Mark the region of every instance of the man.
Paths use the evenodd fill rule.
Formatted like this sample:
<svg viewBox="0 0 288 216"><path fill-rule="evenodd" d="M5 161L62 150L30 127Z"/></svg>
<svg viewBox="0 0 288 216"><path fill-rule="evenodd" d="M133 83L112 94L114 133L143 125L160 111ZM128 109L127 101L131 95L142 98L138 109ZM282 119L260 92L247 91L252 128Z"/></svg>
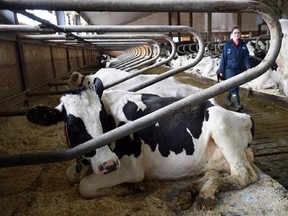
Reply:
<svg viewBox="0 0 288 216"><path fill-rule="evenodd" d="M232 28L231 39L225 43L222 54L219 70L219 76L228 79L243 72L245 70L251 67L248 50L244 41L240 39L241 35L240 27L236 26ZM244 108L240 102L239 91L239 86L229 90L228 94L225 101L226 105L231 106L234 104L235 110L238 112ZM233 100L231 102L231 95Z"/></svg>

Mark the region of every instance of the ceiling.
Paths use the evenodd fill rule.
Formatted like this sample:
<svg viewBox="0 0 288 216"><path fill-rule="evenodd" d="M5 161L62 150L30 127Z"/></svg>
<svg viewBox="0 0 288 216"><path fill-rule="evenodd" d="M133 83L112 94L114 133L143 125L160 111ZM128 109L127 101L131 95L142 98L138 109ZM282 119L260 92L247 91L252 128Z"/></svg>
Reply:
<svg viewBox="0 0 288 216"><path fill-rule="evenodd" d="M84 11L80 12L81 17L89 24L92 25L120 25L127 24L136 20L152 14L151 12L93 12Z"/></svg>

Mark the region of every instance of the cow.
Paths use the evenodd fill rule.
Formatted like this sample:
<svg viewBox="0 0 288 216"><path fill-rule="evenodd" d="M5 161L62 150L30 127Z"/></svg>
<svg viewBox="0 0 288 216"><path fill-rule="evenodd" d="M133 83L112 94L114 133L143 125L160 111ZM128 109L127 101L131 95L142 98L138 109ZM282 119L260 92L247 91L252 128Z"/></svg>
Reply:
<svg viewBox="0 0 288 216"><path fill-rule="evenodd" d="M97 61L98 61L98 65L102 68L106 68L111 66L110 65L118 60L118 59L114 57L109 55L110 54L103 54L101 55L96 57Z"/></svg>
<svg viewBox="0 0 288 216"><path fill-rule="evenodd" d="M83 86L87 87L92 86L96 78L100 78L104 85L108 85L115 81L119 80L126 77L130 75L130 73L125 71L113 68L104 68L99 70L95 73L90 75L84 75L77 71L75 71L70 75L69 82L69 88L74 89ZM162 96L185 97L195 93L201 90L201 89L194 86L182 83L173 77L169 77L154 84L138 91L142 93L154 93ZM132 87L137 83L141 83L156 78L160 75L150 74L140 74L128 80L116 85L109 88L110 89L116 89L127 90Z"/></svg>
<svg viewBox="0 0 288 216"><path fill-rule="evenodd" d="M127 182L141 182L145 180L174 180L206 174L196 183L196 187L199 191L199 207L205 209L212 209L215 197L219 191L242 188L257 181L258 177L253 166L253 154L249 144L253 141L254 127L252 118L246 114L229 111L208 100L194 106L190 106L166 118L162 118L156 123L146 128L117 140L109 144L109 148L118 158L120 162L110 163L106 167L104 162L98 163L100 157L104 159L108 149L98 149L84 156L94 171L86 171L79 176L77 172L77 164L72 165L66 170L67 179L72 184L79 183L80 194L85 198L92 198L105 195L111 191L111 187ZM104 90L101 80L97 78L94 83L94 87L87 88L83 87L77 90L73 90L62 97L59 105L54 108L41 105L31 108L27 113L27 118L30 122L47 126L63 121L67 126L68 137L71 147L75 146L115 128L122 126L181 99L176 97L162 97L152 94L136 93L120 90Z"/></svg>

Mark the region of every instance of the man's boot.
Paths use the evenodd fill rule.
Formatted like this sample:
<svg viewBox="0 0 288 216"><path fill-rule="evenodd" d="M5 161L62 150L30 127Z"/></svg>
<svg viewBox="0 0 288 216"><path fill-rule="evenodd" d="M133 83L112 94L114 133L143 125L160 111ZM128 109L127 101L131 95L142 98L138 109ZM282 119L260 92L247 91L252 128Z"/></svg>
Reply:
<svg viewBox="0 0 288 216"><path fill-rule="evenodd" d="M231 100L231 95L230 90L227 95L225 100L225 104L228 106L232 106L233 104Z"/></svg>
<svg viewBox="0 0 288 216"><path fill-rule="evenodd" d="M232 95L233 99L235 108L236 113L237 112L243 109L243 105L240 104L240 99L239 94L237 94L233 95L235 94Z"/></svg>

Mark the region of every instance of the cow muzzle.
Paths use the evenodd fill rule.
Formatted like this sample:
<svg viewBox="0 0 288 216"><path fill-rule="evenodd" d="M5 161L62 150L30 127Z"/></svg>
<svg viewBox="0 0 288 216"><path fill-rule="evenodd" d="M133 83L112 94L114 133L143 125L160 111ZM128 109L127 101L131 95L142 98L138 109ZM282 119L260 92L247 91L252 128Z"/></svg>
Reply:
<svg viewBox="0 0 288 216"><path fill-rule="evenodd" d="M118 169L120 164L118 160L114 160L112 159L110 160L109 160L101 164L100 165L98 168L99 173L103 174L107 174L114 171Z"/></svg>

